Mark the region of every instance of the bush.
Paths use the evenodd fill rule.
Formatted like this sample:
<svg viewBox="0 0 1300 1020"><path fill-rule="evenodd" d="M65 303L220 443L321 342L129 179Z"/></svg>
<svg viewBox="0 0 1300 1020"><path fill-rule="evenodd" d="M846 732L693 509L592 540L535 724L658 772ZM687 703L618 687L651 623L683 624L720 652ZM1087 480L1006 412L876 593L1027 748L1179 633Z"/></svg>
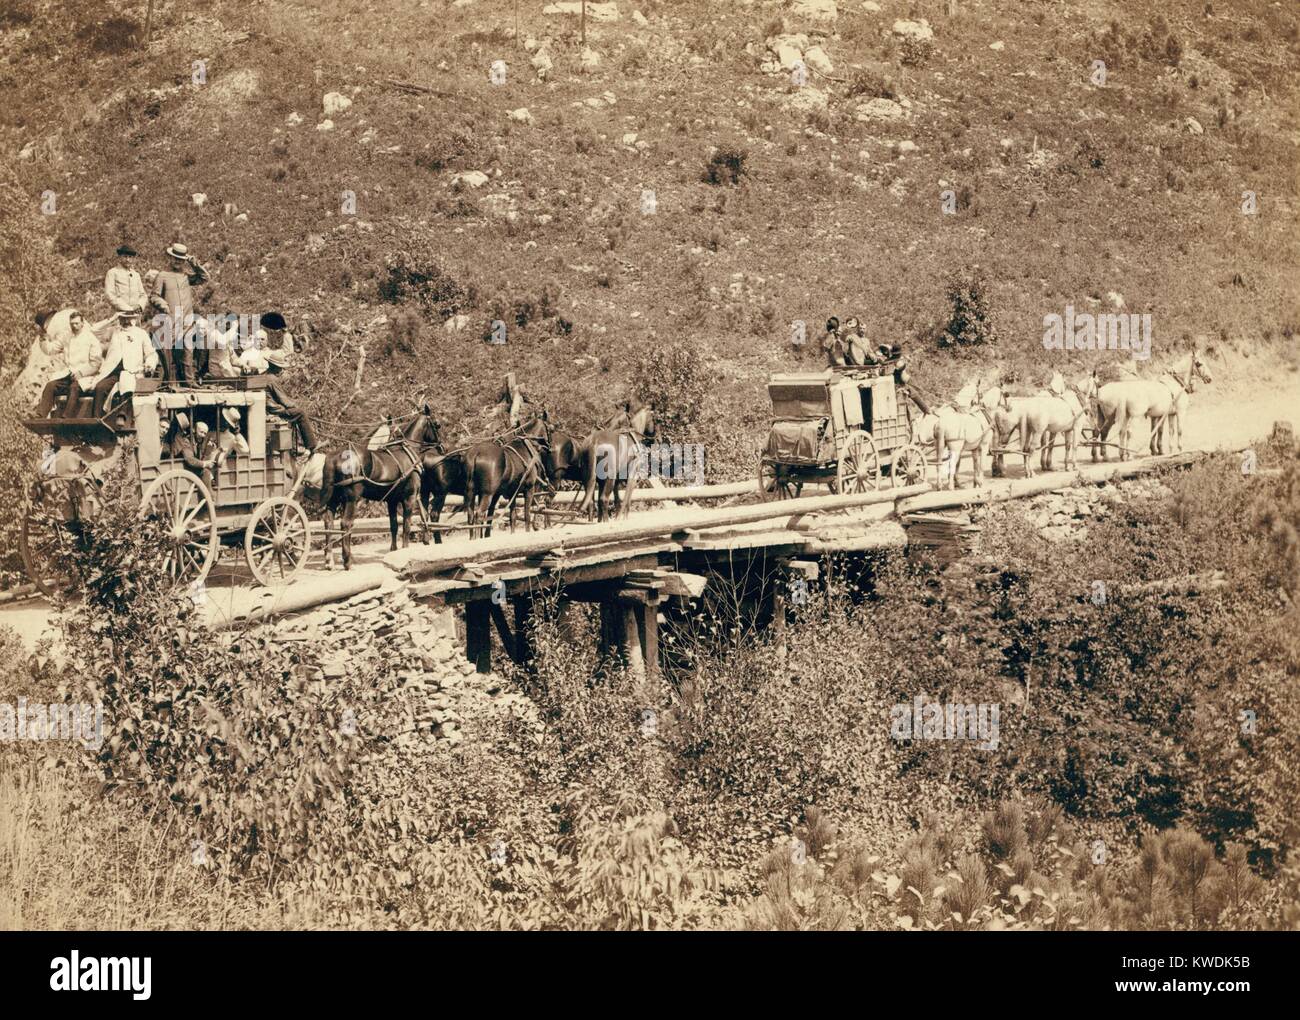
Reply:
<svg viewBox="0 0 1300 1020"><path fill-rule="evenodd" d="M705 182L714 185L737 185L747 173L746 162L748 158L747 150L725 147L719 147L707 160L702 177Z"/></svg>
<svg viewBox="0 0 1300 1020"><path fill-rule="evenodd" d="M932 57L934 50L934 44L932 40L918 38L914 36L906 36L901 41L899 48L899 59L902 66L917 68L924 67Z"/></svg>
<svg viewBox="0 0 1300 1020"><path fill-rule="evenodd" d="M897 93L892 82L882 75L868 69L859 69L853 73L848 83L847 98L854 98L861 95L870 98L883 98L893 100L897 98Z"/></svg>
<svg viewBox="0 0 1300 1020"><path fill-rule="evenodd" d="M0 487L10 495L0 510L0 589L26 583L27 579L21 558L19 540L23 516L27 505L26 496L39 465L42 445L37 437L18 423L31 412L29 408L19 406L16 399L6 398L0 402Z"/></svg>
<svg viewBox="0 0 1300 1020"><path fill-rule="evenodd" d="M475 288L461 284L445 266L430 240L418 236L411 239L407 245L391 252L385 256L378 286L379 300L395 304L413 302L444 319L474 306L477 299Z"/></svg>
<svg viewBox="0 0 1300 1020"><path fill-rule="evenodd" d="M142 27L132 19L117 16L113 16L98 22L82 26L77 33L77 38L88 45L92 52L113 55L124 53L138 45Z"/></svg>
<svg viewBox="0 0 1300 1020"><path fill-rule="evenodd" d="M108 723L107 738L95 759L106 786L133 792L154 810L165 809L193 833L205 865L233 874L271 875L293 862L344 866L339 847L327 844L321 830L329 802L341 797L348 769L360 756L380 715L388 664L354 682L328 682L289 645L266 633L247 632L225 642L201 620L190 590L175 591L161 564L161 527L140 514L130 448L103 483L101 514L86 527L82 550L62 565L81 582L64 607L64 631L87 636L68 645L64 675L85 678L88 700L102 703Z"/></svg>
<svg viewBox="0 0 1300 1020"><path fill-rule="evenodd" d="M993 322L986 285L982 277L968 274L951 278L946 288L946 296L950 306L947 320L941 327L937 338L940 347L964 347L995 344L998 340L998 332Z"/></svg>
<svg viewBox="0 0 1300 1020"><path fill-rule="evenodd" d="M630 382L633 398L650 406L654 410L659 432L663 437L682 438L697 421L713 382L713 374L704 355L696 348L684 343L672 343L658 350L643 349L630 366Z"/></svg>

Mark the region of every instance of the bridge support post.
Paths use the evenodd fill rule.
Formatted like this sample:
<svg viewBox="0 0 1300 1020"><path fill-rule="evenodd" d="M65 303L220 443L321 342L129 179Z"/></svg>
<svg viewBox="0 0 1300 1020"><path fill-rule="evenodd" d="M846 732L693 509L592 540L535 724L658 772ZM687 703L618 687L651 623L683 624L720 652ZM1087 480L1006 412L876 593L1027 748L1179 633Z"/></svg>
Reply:
<svg viewBox="0 0 1300 1020"><path fill-rule="evenodd" d="M486 673L491 671L491 602L484 599L466 602L465 608L466 624L466 656L469 661L474 663L478 673Z"/></svg>

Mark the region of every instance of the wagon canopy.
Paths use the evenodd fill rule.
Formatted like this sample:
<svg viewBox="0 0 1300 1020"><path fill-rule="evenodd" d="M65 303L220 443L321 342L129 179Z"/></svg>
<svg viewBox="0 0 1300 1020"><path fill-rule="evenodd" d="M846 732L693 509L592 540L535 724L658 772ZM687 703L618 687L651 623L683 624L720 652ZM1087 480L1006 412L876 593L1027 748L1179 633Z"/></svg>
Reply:
<svg viewBox="0 0 1300 1020"><path fill-rule="evenodd" d="M772 404L773 418L778 420L803 419L826 417L831 413L830 388L831 377L829 372L813 374L779 374L771 376L768 386L768 393Z"/></svg>

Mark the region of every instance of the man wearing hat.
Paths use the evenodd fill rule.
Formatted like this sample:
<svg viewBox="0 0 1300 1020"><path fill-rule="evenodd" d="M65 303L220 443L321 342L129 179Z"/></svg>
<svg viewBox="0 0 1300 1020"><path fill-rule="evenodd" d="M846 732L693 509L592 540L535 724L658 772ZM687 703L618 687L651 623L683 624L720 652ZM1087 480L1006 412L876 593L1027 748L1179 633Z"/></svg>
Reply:
<svg viewBox="0 0 1300 1020"><path fill-rule="evenodd" d="M72 334L66 345L66 365L71 377L67 401L62 415L69 418L78 416L80 399L83 395L92 393L97 379L102 361L102 349L100 341L80 312L74 311L68 320Z"/></svg>
<svg viewBox="0 0 1300 1020"><path fill-rule="evenodd" d="M142 315L148 306L149 302L141 277L134 267L137 252L128 245L123 245L118 248L116 253L123 263L110 268L107 272L104 283L105 292L111 305L116 312L133 311Z"/></svg>
<svg viewBox="0 0 1300 1020"><path fill-rule="evenodd" d="M236 361L245 374L263 374L278 375L293 362L292 351L267 349L268 337L266 330L259 329L254 336L254 343L239 354ZM264 388L267 401L267 410L293 425L298 432L302 446L309 451L316 451L316 440L309 420L293 399L274 381Z"/></svg>
<svg viewBox="0 0 1300 1020"><path fill-rule="evenodd" d="M194 302L192 286L207 280L207 273L197 262L184 244L174 243L165 250L171 266L158 274L151 298L152 306L168 317L168 329L162 344L162 361L165 378L174 383L196 384L206 369L206 349L200 347L196 355L194 339Z"/></svg>
<svg viewBox="0 0 1300 1020"><path fill-rule="evenodd" d="M233 407L224 407L218 422L218 432L216 437L210 438L207 445L201 444L198 451L201 458L212 459L214 479L217 471L223 463L238 454L249 455L250 447L240 430L241 418L239 411Z"/></svg>
<svg viewBox="0 0 1300 1020"><path fill-rule="evenodd" d="M195 439L190 433L191 423L187 413L179 412L174 415L171 425L163 438L166 443L165 454L173 459L182 461L187 469L207 481L209 480L208 471L210 464L200 457ZM195 430L196 434L201 431L205 437L208 429L205 423L200 422Z"/></svg>
<svg viewBox="0 0 1300 1020"><path fill-rule="evenodd" d="M120 396L127 396L135 391L137 378L155 373L159 366L159 357L147 333L138 325L139 313L135 310L118 311L118 327L112 335L94 386L94 417L100 417L104 414L110 393L115 387Z"/></svg>

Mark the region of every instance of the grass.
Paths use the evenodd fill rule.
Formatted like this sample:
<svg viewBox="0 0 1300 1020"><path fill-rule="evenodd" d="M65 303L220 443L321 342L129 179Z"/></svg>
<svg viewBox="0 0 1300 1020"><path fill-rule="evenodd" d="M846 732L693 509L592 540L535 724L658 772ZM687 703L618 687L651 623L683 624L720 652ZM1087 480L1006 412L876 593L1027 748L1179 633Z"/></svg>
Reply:
<svg viewBox="0 0 1300 1020"><path fill-rule="evenodd" d="M935 48L923 59L880 33L889 20L845 5L832 31L805 25L835 62L827 112L812 118L787 106L788 81L762 73L743 47L763 47L764 32L745 10L650 8L645 31L629 20L590 27L601 68L579 75L576 33L568 21L525 10L515 39L513 5L490 0L431 16L411 0L396 0L358 32L348 4L219 5L205 18L179 9L158 20L150 58L94 55L75 31L132 9L33 8L36 26L69 30L16 35L0 52L17 97L0 116L0 141L14 149L39 139L39 157L19 166L26 191L66 190L61 215L41 224L89 290L123 236L152 253L181 235L205 257L226 250L209 302L236 313L272 303L308 329L319 368L287 382L325 417L375 417L427 389L442 417L457 423L492 400L507 369L568 421L595 421L626 394L628 356L684 338L717 360L724 379L701 416L735 428L750 421L766 372L796 368L788 324L856 313L876 342L926 337L945 313L944 285L953 272L979 271L1004 338L993 358L1043 371L1042 316L1121 292L1129 309L1154 315L1157 357L1199 335L1249 345L1295 333L1300 300L1285 268L1296 260L1295 84L1300 63L1294 16L1251 0L1206 18L1203 4L1177 3L1149 25L1113 3L1084 14L989 0L976 18L918 9L936 28ZM467 331L450 335L431 311L394 346L379 292L388 253L415 240L437 249L451 277L480 296ZM557 334L549 317L514 329L501 349L479 343L497 309L535 300L549 286L570 329ZM912 361L919 385L944 392L958 363L925 349ZM85 61L62 59L40 78L16 75L18 62L54 49L114 72L87 74ZM911 104L896 122L857 120L856 109L875 95ZM331 133L315 131L326 90L353 96ZM749 473L749 457L712 459L715 478ZM538 82L528 60L541 48L556 62L548 81ZM490 177L481 189L453 189L452 176L477 169ZM1106 88L1088 83L1091 53L1109 59ZM197 49L210 64L207 86L188 84ZM350 392L361 343L369 351L363 392ZM956 215L943 215L940 180L962 198ZM509 65L506 85L492 85L486 70L499 58ZM343 191L357 194L356 217L338 215ZM1259 195L1258 215L1241 214L1241 191ZM655 191L656 213L641 214L642 191ZM242 224L220 211L227 201L249 216ZM411 82L432 92L397 91L389 82ZM507 119L520 106L532 112L531 124Z"/></svg>

